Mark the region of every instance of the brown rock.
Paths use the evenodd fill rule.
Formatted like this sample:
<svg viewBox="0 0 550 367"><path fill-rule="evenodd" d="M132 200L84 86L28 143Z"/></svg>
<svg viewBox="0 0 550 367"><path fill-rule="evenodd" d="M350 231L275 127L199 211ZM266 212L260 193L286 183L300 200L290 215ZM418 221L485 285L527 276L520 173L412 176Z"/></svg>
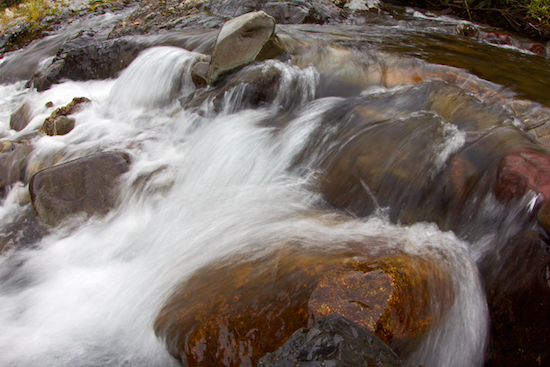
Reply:
<svg viewBox="0 0 550 367"><path fill-rule="evenodd" d="M321 318L337 313L373 331L390 345L406 353L430 327L438 322L454 299L444 272L428 260L396 256L373 262L364 259L350 258L354 255L342 253L328 254L304 253L286 250L269 258L232 264L222 263L212 264L196 273L175 292L162 309L155 323L155 331L158 336L164 338L172 355L188 366L255 365L259 358L281 346L285 340L297 330ZM431 296L443 297L437 312L430 305Z"/></svg>
<svg viewBox="0 0 550 367"><path fill-rule="evenodd" d="M56 226L64 222L71 216L79 214L89 217L93 215L105 215L118 201L117 178L128 170L128 155L121 153L100 153L90 156L81 158L42 170L35 174L31 179L29 186L32 204L41 222L51 226Z"/></svg>

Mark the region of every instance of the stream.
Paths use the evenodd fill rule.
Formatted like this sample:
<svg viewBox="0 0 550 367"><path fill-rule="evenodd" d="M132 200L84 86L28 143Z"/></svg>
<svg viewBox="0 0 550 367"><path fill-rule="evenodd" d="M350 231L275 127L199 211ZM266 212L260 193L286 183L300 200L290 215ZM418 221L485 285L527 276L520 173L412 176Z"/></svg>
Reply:
<svg viewBox="0 0 550 367"><path fill-rule="evenodd" d="M196 272L232 261L259 260L261 269L272 269L268 258L285 246L330 257L333 251L374 259L398 253L433 262L447 275L450 294L431 295L434 325L400 356L410 365L471 367L484 365L490 345L490 323L488 291L515 253L505 250L509 241L527 231L542 231L531 214L539 197L530 191L520 199L503 203L491 189L494 182L488 174L511 143L547 151L526 127L537 115L549 116L550 65L548 59L518 47L496 45L457 34L456 27L465 21L408 9L399 14L356 13L347 24L309 25L277 25L276 34L294 47L297 57L260 61L243 69L240 78L272 72L279 77L266 98L237 80L214 99L197 94L191 76L191 66L212 47L217 32L207 32L200 38L184 32L142 37L152 44L113 80L65 81L41 92L25 87L27 78L50 61L60 45L89 23L84 22L4 56L0 66L0 134L3 140L26 141L33 147L28 166L50 165L105 151L123 151L131 156L130 170L121 176L119 204L104 217L77 218L36 238L24 239L25 246L0 253L0 366L75 367L109 366L164 367L179 365L167 350L165 341L155 335L154 320L175 289ZM444 174L456 157L466 157L477 179L466 194L444 206L429 197L442 197ZM75 97L86 97L93 102L74 115L75 127L68 135L33 135L55 108L66 105ZM0 207L0 228L5 232L32 208L22 200L29 185L21 182L10 185ZM10 130L10 115L24 102L34 110L30 123L21 131ZM174 40L191 45L188 50L167 44L160 38ZM227 280L221 279L208 291L223 293ZM119 18L103 14L103 31ZM371 167L362 171L360 160L365 159ZM527 106L524 112L513 111L516 105ZM23 230L8 235L25 237Z"/></svg>

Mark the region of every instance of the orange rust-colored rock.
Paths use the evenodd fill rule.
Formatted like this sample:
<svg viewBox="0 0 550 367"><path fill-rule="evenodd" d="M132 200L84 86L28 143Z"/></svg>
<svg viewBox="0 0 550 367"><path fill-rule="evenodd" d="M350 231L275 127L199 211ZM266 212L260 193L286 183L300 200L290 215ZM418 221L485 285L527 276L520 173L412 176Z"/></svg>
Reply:
<svg viewBox="0 0 550 367"><path fill-rule="evenodd" d="M366 327L399 351L406 353L430 327L441 319L453 300L453 295L446 276L431 260L411 258L405 255L396 255L373 262L364 257L356 258L350 253L327 254L286 250L267 258L245 262L213 264L197 272L177 290L164 306L155 322L155 331L158 336L164 338L171 354L187 366L252 366L267 353L276 350L297 330L331 314L339 314ZM435 289L441 299L435 308L432 303Z"/></svg>
<svg viewBox="0 0 550 367"><path fill-rule="evenodd" d="M379 259L374 262L352 261L342 269L327 276L319 282L309 301L309 309L312 319L316 320L334 313L339 314L365 327L373 332L400 354L407 353L428 330L441 319L454 300L454 294L445 273L432 261L401 254ZM437 294L439 306L435 310L432 306L430 296Z"/></svg>

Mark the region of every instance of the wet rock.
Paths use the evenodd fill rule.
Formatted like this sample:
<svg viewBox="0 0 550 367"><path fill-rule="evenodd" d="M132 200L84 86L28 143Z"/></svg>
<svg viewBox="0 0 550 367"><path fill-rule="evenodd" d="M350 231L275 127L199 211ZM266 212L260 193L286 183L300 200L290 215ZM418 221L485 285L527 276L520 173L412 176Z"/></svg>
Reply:
<svg viewBox="0 0 550 367"><path fill-rule="evenodd" d="M85 105L91 102L87 97L75 97L68 105L57 109L47 118L45 120L43 125L40 129L39 132L50 136L67 134L69 132L74 128L75 120L74 118L69 118L66 116L82 111Z"/></svg>
<svg viewBox="0 0 550 367"><path fill-rule="evenodd" d="M511 239L497 255L480 264L480 269L486 281L491 322L491 345L485 366L489 367L506 366L514 367L533 366L546 366L550 360L550 351L548 347L550 340L550 315L548 311L550 307L550 248L546 239L535 231L527 231Z"/></svg>
<svg viewBox="0 0 550 367"><path fill-rule="evenodd" d="M207 78L208 71L210 67L210 63L208 62L198 62L192 67L191 74L191 75L193 82L197 87L207 85L207 81L208 77Z"/></svg>
<svg viewBox="0 0 550 367"><path fill-rule="evenodd" d="M263 107L270 105L276 98L281 78L281 70L272 65L251 65L226 78L223 83L213 89L203 90L198 90L189 102L185 106L192 108L198 108L207 101L211 101L216 112L221 111L225 106L234 110ZM238 100L232 99L233 94L241 97ZM226 103L232 103L232 106L226 106Z"/></svg>
<svg viewBox="0 0 550 367"><path fill-rule="evenodd" d="M401 352L406 353L414 346L431 326L437 324L453 301L453 295L444 272L428 260L395 257L371 262L364 258L350 258L354 255L339 253L329 255L282 250L282 252L266 258L238 263L216 263L198 271L175 292L160 312L155 323L155 333L165 340L171 354L186 366L255 365L261 357L279 348L288 337L298 330L333 313L338 313L373 332ZM436 308L431 306L432 295L438 298Z"/></svg>
<svg viewBox="0 0 550 367"><path fill-rule="evenodd" d="M295 367L332 366L336 367L374 365L382 367L407 366L399 358L386 344L365 328L337 314L333 314L323 319L318 320L312 327L299 329L277 350L261 358L258 363L258 367Z"/></svg>
<svg viewBox="0 0 550 367"><path fill-rule="evenodd" d="M75 118L69 118L65 116L59 116L54 118L48 118L47 120L41 128L40 132L50 136L59 135L64 135L70 132L74 128L75 124Z"/></svg>
<svg viewBox="0 0 550 367"><path fill-rule="evenodd" d="M122 153L101 153L81 158L42 170L34 175L29 184L32 204L41 222L51 226L56 226L67 220L72 216L79 214L88 217L95 215L106 215L110 209L116 205L118 197L117 178L128 170L129 157Z"/></svg>
<svg viewBox="0 0 550 367"><path fill-rule="evenodd" d="M63 79L67 79L81 81L99 79L115 78L117 73L129 65L138 55L143 50L148 47L148 45L129 38L118 38L120 39L109 40L97 43L92 43L63 52L57 56L49 67L33 76L28 86L33 86L39 91L46 90Z"/></svg>
<svg viewBox="0 0 550 367"><path fill-rule="evenodd" d="M41 227L36 218L31 205L27 205L13 216L0 224L0 254L4 253L11 250L16 250L30 246L38 242L47 232Z"/></svg>
<svg viewBox="0 0 550 367"><path fill-rule="evenodd" d="M309 299L308 310L312 321L333 314L339 314L366 328L391 345L392 349L401 355L411 352L415 344L429 329L440 320L445 312L453 303L454 295L450 284L441 270L433 261L404 255L396 255L389 257L384 257L372 262L349 262L348 269L329 272L318 282ZM437 295L441 313L434 312L430 304L430 295Z"/></svg>
<svg viewBox="0 0 550 367"><path fill-rule="evenodd" d="M478 27L472 24L466 23L462 23L458 25L457 24L456 29L457 33L464 36L469 37L476 38L478 37L480 32Z"/></svg>
<svg viewBox="0 0 550 367"><path fill-rule="evenodd" d="M495 189L495 193L496 197L502 200L520 199L529 191L543 195L546 199L550 198L550 155L530 148L520 148L506 155L501 161L498 172L498 180Z"/></svg>
<svg viewBox="0 0 550 367"><path fill-rule="evenodd" d="M217 82L222 74L250 63L255 60L264 45L273 35L275 26L275 20L264 12L252 12L233 19L225 23L217 37L213 52L208 78L209 84Z"/></svg>
<svg viewBox="0 0 550 367"><path fill-rule="evenodd" d="M10 128L16 131L20 131L25 128L32 118L32 112L33 114L32 108L29 103L24 103L21 107L10 116Z"/></svg>
<svg viewBox="0 0 550 367"><path fill-rule="evenodd" d="M9 147L0 154L0 196L4 196L11 185L19 181L24 181L25 177L25 172L29 157L29 155L32 149L29 145L10 142Z"/></svg>

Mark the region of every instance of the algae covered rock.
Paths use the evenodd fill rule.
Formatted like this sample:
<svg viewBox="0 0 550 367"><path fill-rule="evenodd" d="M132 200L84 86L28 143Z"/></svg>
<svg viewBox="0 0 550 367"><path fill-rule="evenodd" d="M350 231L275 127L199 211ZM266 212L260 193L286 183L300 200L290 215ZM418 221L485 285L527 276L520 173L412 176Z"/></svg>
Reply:
<svg viewBox="0 0 550 367"><path fill-rule="evenodd" d="M68 134L74 127L75 119L67 117L67 116L81 111L84 107L84 105L91 102L88 98L84 97L73 98L73 99L68 105L57 109L47 118L45 120L43 125L38 132L51 136Z"/></svg>

